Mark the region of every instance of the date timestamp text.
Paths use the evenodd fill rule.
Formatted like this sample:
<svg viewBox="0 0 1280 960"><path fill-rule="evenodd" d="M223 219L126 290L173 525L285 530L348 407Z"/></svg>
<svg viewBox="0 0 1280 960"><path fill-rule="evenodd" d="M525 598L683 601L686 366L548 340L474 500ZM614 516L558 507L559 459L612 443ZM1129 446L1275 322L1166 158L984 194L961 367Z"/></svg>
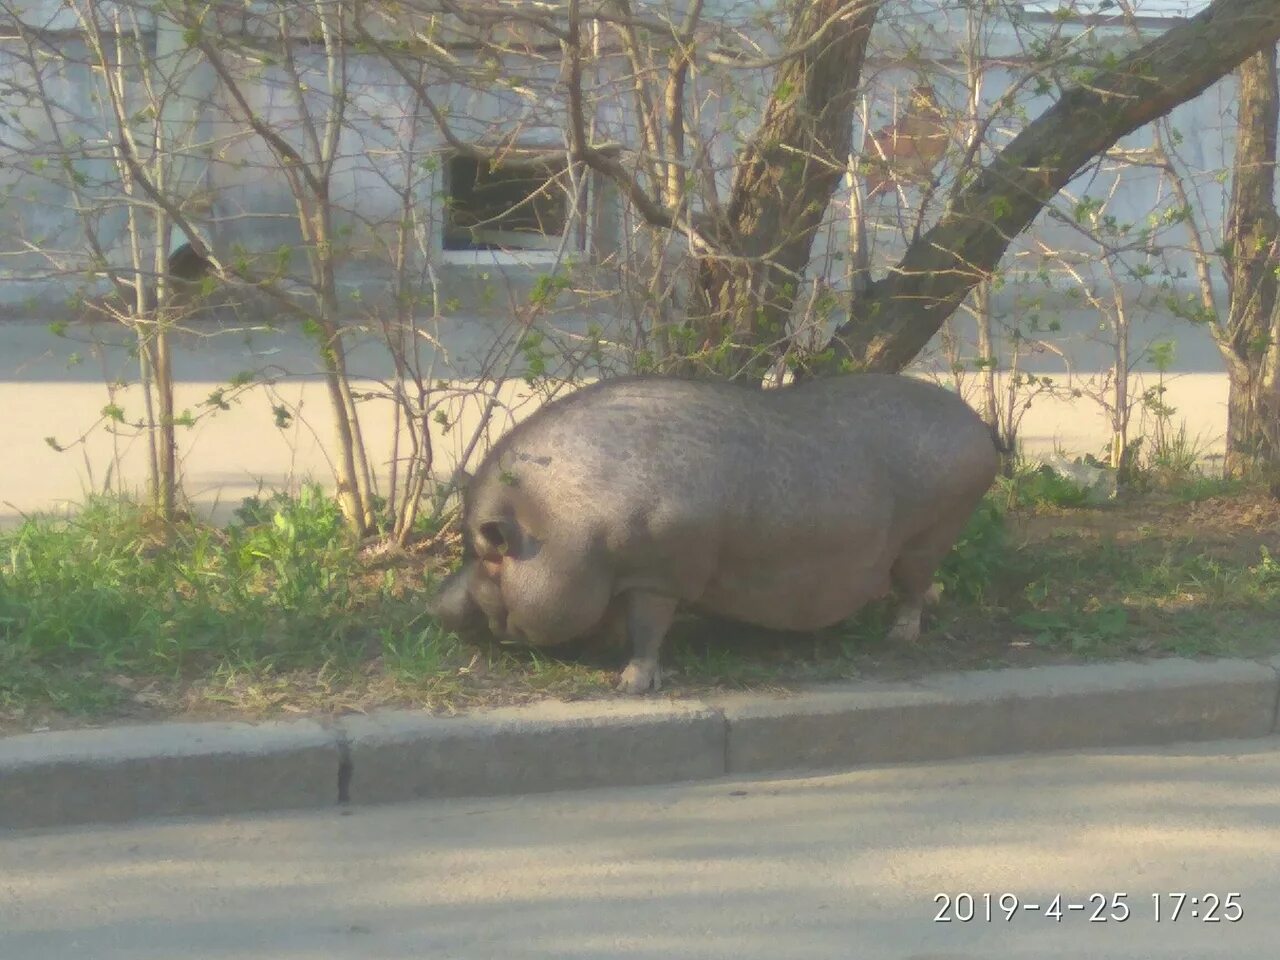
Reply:
<svg viewBox="0 0 1280 960"><path fill-rule="evenodd" d="M1158 923L1190 920L1208 923L1238 923L1244 916L1242 894L1235 891L1222 894L1176 892L1152 893L1146 902L1136 898L1132 903L1127 892L1092 893L1085 897L1071 897L1059 894L1049 899L1024 899L1013 893L937 893L932 900L937 909L932 921L941 923L1010 922L1019 916L1040 916L1058 922L1074 914L1083 916L1092 923L1122 922L1143 917Z"/></svg>

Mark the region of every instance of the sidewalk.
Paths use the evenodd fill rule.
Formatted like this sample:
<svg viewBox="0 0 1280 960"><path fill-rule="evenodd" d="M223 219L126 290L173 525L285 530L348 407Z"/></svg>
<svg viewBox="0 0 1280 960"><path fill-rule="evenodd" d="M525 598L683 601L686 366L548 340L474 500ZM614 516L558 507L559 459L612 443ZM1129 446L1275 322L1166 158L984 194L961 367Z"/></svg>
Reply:
<svg viewBox="0 0 1280 960"><path fill-rule="evenodd" d="M254 386L228 410L201 417L194 428L179 430L179 444L184 488L196 509L219 519L228 519L243 497L312 479L331 484L327 451L333 450L334 422L313 348L297 333L274 332L248 344L241 335L229 334L198 340L176 351L177 409L203 414L202 402L239 372L267 367L290 373L271 390ZM0 526L13 525L22 514L72 505L108 481L135 490L145 486L146 442L142 437L111 436L98 427L82 445L60 453L49 447L47 437L67 447L91 427L109 400L123 408L129 421L142 416L142 399L137 387L119 389L112 398L103 383L110 378L137 379L137 363L122 346L95 355L87 344L54 337L41 323L0 322L0 408L7 412L0 435L7 457L22 468L0 471ZM1026 413L1021 433L1028 454L1097 452L1109 436L1101 408L1082 400L1073 404L1039 397ZM1188 436L1205 442L1207 453L1225 428L1226 375L1193 373L1171 379L1165 399L1186 421ZM393 451L393 417L390 402L370 399L360 404L362 428L375 470L384 471ZM436 471L449 474L479 418L476 404L450 413L451 429L432 424ZM372 345L350 352L357 392L383 391L377 378L388 374L386 358ZM522 381L514 381L499 394L503 405L518 407L517 417L533 409ZM301 410L301 416L286 430L276 428L273 407L280 402ZM94 333L127 343L122 330L96 325ZM513 421L501 414L491 428L495 438ZM78 351L84 362L68 366L68 357Z"/></svg>

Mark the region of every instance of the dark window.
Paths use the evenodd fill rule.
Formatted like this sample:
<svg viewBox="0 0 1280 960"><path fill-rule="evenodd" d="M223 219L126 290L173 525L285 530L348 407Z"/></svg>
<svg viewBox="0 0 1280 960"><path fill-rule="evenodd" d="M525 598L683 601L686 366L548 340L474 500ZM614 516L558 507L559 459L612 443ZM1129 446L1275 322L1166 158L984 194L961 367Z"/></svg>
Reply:
<svg viewBox="0 0 1280 960"><path fill-rule="evenodd" d="M447 196L444 249L450 251L521 251L557 249L566 230L570 207L564 185L564 166L525 162L495 163L456 156L449 160L446 170Z"/></svg>

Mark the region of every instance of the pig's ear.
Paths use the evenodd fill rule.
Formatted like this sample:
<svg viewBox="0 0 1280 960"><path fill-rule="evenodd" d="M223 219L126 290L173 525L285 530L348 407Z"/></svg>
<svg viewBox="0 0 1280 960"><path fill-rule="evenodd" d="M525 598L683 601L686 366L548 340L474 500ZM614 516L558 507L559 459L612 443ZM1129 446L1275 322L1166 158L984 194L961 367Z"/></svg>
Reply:
<svg viewBox="0 0 1280 960"><path fill-rule="evenodd" d="M478 552L486 559L498 559L515 550L519 542L519 530L516 524L507 519L492 519L481 522L478 527Z"/></svg>

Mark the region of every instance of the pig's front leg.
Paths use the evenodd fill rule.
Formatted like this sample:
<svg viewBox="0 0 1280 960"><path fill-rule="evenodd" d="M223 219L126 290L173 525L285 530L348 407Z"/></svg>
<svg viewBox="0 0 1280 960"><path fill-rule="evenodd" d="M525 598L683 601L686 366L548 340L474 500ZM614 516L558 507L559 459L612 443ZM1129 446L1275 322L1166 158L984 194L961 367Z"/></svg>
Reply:
<svg viewBox="0 0 1280 960"><path fill-rule="evenodd" d="M619 691L634 694L660 690L661 685L659 658L660 648L674 617L678 602L673 598L645 591L630 591L622 597L625 603L624 620L632 651L632 659L622 673L618 687Z"/></svg>

